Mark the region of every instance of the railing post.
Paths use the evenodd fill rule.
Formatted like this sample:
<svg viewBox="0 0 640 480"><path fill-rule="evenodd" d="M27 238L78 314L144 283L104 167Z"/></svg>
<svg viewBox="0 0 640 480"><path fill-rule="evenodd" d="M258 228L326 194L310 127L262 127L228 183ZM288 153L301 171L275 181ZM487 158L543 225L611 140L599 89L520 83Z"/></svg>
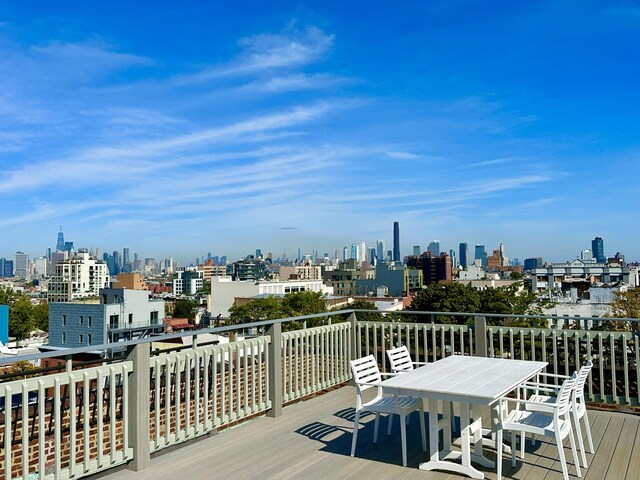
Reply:
<svg viewBox="0 0 640 480"><path fill-rule="evenodd" d="M267 349L268 361L268 381L271 404L271 409L267 412L267 416L276 418L282 414L283 395L282 384L283 380L282 371L282 357L281 344L282 340L281 329L281 323L272 323L266 331L266 335L270 336L270 342Z"/></svg>
<svg viewBox="0 0 640 480"><path fill-rule="evenodd" d="M350 359L354 360L360 357L360 352L358 347L357 330L357 318L355 312L352 312L347 320L350 324L351 328L351 333L350 344L351 346Z"/></svg>
<svg viewBox="0 0 640 480"><path fill-rule="evenodd" d="M150 426L149 422L150 412L150 345L145 343L136 345L127 357L133 362L133 371L129 378L129 418L128 425L124 427L129 429L129 445L133 450L133 459L126 468L137 471L150 467Z"/></svg>
<svg viewBox="0 0 640 480"><path fill-rule="evenodd" d="M486 317L482 316L474 316L474 332L475 348L476 356L484 357L488 357L487 344L487 332Z"/></svg>

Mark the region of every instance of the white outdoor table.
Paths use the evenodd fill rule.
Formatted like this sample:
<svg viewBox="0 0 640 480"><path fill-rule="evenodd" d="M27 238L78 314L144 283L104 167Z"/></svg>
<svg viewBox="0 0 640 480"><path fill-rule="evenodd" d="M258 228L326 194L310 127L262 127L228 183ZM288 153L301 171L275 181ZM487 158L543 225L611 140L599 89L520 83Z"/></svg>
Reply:
<svg viewBox="0 0 640 480"><path fill-rule="evenodd" d="M425 470L445 470L464 474L476 479L484 479L484 473L471 466L471 460L488 468L492 468L496 465L482 454L482 428L480 416L474 421L470 423L470 409L475 405L493 406L499 398L514 390L518 385L539 373L547 366L547 362L514 360L506 359L453 355L446 358L390 378L380 383L386 393L422 397L429 400L430 460L420 464L419 468ZM438 423L438 401L447 402L458 402L460 406L461 452L451 451L450 419L447 412L448 408L443 408L444 419ZM439 429L445 429L442 456L438 444ZM471 438L474 438L474 452L471 451ZM453 459L460 459L461 463L452 462Z"/></svg>

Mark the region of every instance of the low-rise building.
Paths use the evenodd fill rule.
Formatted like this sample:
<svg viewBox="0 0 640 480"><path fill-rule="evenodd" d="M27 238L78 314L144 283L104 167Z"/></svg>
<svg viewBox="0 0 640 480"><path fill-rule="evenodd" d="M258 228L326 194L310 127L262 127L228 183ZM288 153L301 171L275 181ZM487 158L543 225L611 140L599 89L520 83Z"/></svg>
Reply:
<svg viewBox="0 0 640 480"><path fill-rule="evenodd" d="M119 289L101 289L99 299L92 302L62 302L49 304L49 343L46 348L52 349L83 347L132 339L163 331L164 301L150 298L150 292L145 290ZM96 352L108 354L110 352Z"/></svg>
<svg viewBox="0 0 640 480"><path fill-rule="evenodd" d="M224 318L229 317L229 308L234 305L236 297L248 298L260 295L283 295L294 292L308 291L321 292L328 295L333 295L333 289L324 285L322 281L318 280L257 281L234 281L229 277L213 277L211 284L211 293L208 299L208 310L214 317L219 315Z"/></svg>

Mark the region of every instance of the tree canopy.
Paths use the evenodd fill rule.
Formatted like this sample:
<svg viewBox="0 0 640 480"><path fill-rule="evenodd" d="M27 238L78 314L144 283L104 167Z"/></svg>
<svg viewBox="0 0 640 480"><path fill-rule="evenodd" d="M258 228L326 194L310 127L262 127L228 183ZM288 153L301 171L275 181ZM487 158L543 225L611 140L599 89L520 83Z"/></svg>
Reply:
<svg viewBox="0 0 640 480"><path fill-rule="evenodd" d="M640 318L640 288L636 288L625 291L614 292L615 298L611 305L611 315L607 315L616 318ZM614 331L626 331L639 330L640 326L638 322L607 320L604 320L600 325L593 327L593 330Z"/></svg>
<svg viewBox="0 0 640 480"><path fill-rule="evenodd" d="M174 303L173 316L175 318L186 318L191 321L195 318L196 310L198 306L197 302L189 299L179 299Z"/></svg>
<svg viewBox="0 0 640 480"><path fill-rule="evenodd" d="M430 284L415 295L409 310L416 311L427 311L461 313L482 313L512 315L517 314L538 313L539 308L536 304L537 297L534 293L521 289L522 284L518 282L507 286L477 290L473 287L460 282L439 282ZM517 319L502 319L499 323L515 326L529 325L530 321ZM460 317L439 316L436 320L440 323L460 323ZM421 322L427 319L416 317L414 321ZM472 321L471 317L463 318L468 322Z"/></svg>
<svg viewBox="0 0 640 480"><path fill-rule="evenodd" d="M14 291L10 288L0 287L0 304L9 305L9 335L19 340L27 338L32 330L40 329L48 332L48 321L49 317L48 304L44 303L33 305L28 296Z"/></svg>
<svg viewBox="0 0 640 480"><path fill-rule="evenodd" d="M234 324L247 323L327 312L326 303L323 293L317 292L305 291L290 293L281 298L273 296L265 298L259 298L242 305L235 305L230 308L230 322ZM288 331L303 328L304 321L292 321L283 324L283 330ZM307 326L321 325L325 320L323 317L306 320Z"/></svg>

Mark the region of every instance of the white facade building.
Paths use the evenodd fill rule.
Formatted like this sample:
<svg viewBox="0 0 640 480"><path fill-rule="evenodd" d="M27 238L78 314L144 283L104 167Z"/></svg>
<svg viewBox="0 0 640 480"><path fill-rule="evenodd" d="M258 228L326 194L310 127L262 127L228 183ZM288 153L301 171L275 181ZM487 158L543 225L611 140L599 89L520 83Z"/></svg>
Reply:
<svg viewBox="0 0 640 480"><path fill-rule="evenodd" d="M211 282L211 293L208 300L208 310L214 316L219 314L223 317L229 317L229 309L234 303L236 297L253 297L259 295L283 295L294 292L307 291L321 292L328 295L333 295L333 288L325 286L322 280L297 280L275 281L232 281L231 277L212 277Z"/></svg>
<svg viewBox="0 0 640 480"><path fill-rule="evenodd" d="M49 283L48 298L48 303L63 302L68 302L78 299L94 296L98 296L101 289L110 287L110 279L109 270L105 262L91 257L88 252L81 252L76 254L70 259L62 262L55 265L55 272L52 276Z"/></svg>
<svg viewBox="0 0 640 480"><path fill-rule="evenodd" d="M630 271L629 267L624 266L608 266L607 264L587 262L578 259L565 263L555 263L545 267L532 269L531 273L532 277L532 288L533 292L540 293L547 291L556 292L562 290L562 283L571 280L582 279L591 283L612 283L623 282L630 285Z"/></svg>

